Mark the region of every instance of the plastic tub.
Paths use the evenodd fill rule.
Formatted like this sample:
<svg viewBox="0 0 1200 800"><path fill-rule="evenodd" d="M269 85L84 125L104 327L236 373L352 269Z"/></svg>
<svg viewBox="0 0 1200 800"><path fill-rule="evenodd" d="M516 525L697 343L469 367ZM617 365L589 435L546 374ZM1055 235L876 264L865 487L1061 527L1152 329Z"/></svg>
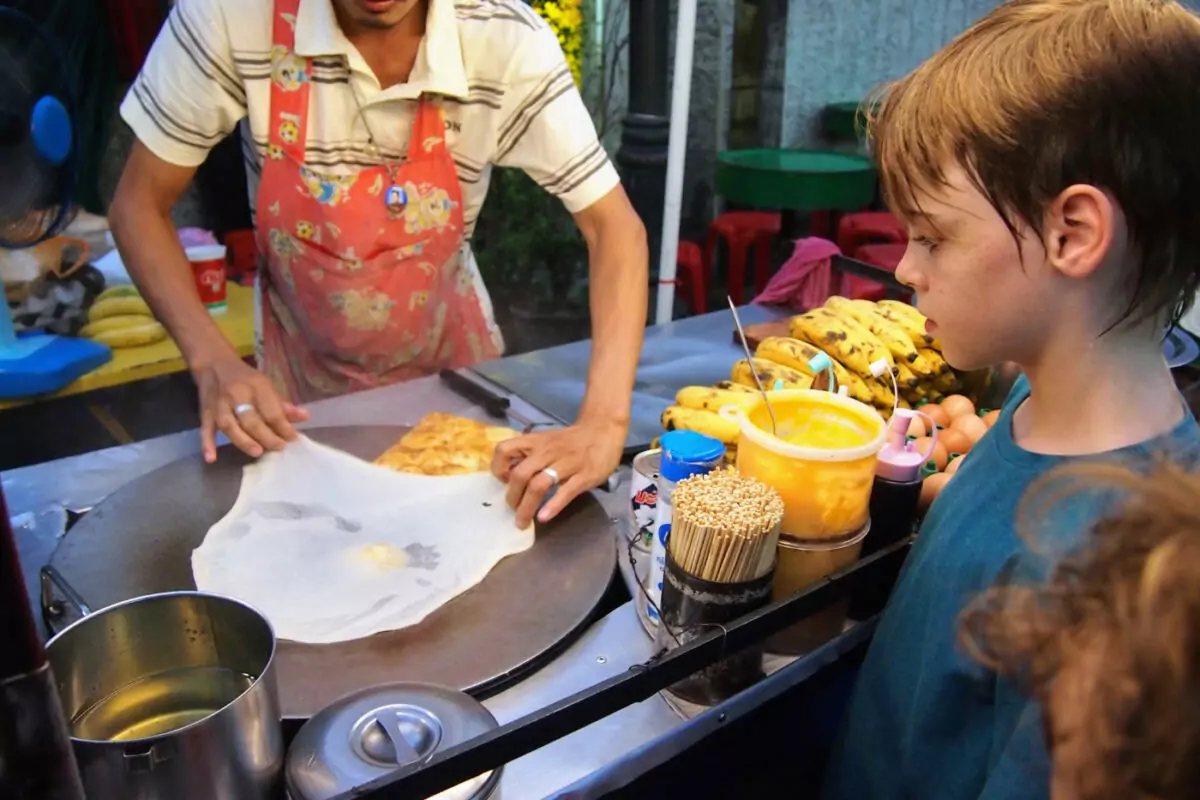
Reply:
<svg viewBox="0 0 1200 800"><path fill-rule="evenodd" d="M871 528L869 522L849 538L838 541L821 541L801 543L781 540L777 552L778 556L772 592L772 602L790 597L817 582L849 566L858 560L864 539ZM783 655L800 655L811 651L839 635L843 630L847 616L849 600L844 599L825 609L798 622L768 639L765 645L766 652Z"/></svg>
<svg viewBox="0 0 1200 800"><path fill-rule="evenodd" d="M870 494L874 480L877 456L885 441L887 428L881 416L869 405L824 391L804 390L772 391L771 404L777 421L779 437L772 434L771 416L761 396L750 407L725 406L721 415L740 424L737 465L740 474L757 479L777 490L786 505L781 535L799 541L844 539L867 523Z"/></svg>

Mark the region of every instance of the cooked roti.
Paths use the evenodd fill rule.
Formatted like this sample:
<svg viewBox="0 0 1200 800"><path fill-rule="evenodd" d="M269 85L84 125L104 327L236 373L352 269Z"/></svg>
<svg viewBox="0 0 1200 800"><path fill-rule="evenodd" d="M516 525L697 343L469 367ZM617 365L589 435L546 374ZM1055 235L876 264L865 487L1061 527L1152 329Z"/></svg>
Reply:
<svg viewBox="0 0 1200 800"><path fill-rule="evenodd" d="M497 443L520 434L509 428L488 425L474 420L443 413L436 412L428 415L374 462L398 472L434 476L459 475L489 471Z"/></svg>

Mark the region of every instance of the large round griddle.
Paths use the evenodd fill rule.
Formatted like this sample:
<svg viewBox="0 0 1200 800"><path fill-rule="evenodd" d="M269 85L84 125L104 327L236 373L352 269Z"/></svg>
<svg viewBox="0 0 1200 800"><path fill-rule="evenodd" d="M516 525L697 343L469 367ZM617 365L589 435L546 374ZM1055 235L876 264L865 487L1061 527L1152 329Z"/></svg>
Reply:
<svg viewBox="0 0 1200 800"><path fill-rule="evenodd" d="M524 676L582 630L607 589L616 562L608 516L594 498L585 495L549 525L538 525L534 547L500 561L484 581L412 627L341 644L315 645L280 641L277 666L284 716L307 717L344 694L367 686L394 681L422 681L476 691L497 689ZM50 562L93 609L146 594L195 588L190 565L191 551L200 544L209 528L227 513L237 498L246 457L226 446L215 464L207 466L198 456L179 460L129 483L87 514L61 542ZM368 460L376 458L408 429L388 426L312 428L305 433L315 440Z"/></svg>

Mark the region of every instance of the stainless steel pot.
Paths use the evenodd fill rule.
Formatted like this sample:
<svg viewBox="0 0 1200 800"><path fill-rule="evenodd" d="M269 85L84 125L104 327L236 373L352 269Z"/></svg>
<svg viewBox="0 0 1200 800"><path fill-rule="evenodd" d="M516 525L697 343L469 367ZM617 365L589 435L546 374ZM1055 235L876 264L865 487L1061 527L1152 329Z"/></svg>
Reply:
<svg viewBox="0 0 1200 800"><path fill-rule="evenodd" d="M66 717L70 722L73 745L88 800L263 800L278 797L285 759L274 664L276 641L269 622L255 610L235 600L198 592L174 592L137 598L102 609L74 623L50 640L46 647Z"/></svg>

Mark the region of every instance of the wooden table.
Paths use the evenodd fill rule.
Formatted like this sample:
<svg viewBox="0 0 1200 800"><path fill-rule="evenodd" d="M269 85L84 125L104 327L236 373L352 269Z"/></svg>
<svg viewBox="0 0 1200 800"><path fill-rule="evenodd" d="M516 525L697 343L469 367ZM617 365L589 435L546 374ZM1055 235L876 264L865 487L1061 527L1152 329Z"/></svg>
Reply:
<svg viewBox="0 0 1200 800"><path fill-rule="evenodd" d="M0 411L131 383L154 377L186 371L187 366L179 349L173 340L169 338L155 344L139 347L115 349L110 362L84 375L56 393L0 402ZM254 334L253 289L230 283L227 289L228 306L225 314L214 318L222 332L243 358L254 355ZM102 424L109 425L96 413Z"/></svg>

